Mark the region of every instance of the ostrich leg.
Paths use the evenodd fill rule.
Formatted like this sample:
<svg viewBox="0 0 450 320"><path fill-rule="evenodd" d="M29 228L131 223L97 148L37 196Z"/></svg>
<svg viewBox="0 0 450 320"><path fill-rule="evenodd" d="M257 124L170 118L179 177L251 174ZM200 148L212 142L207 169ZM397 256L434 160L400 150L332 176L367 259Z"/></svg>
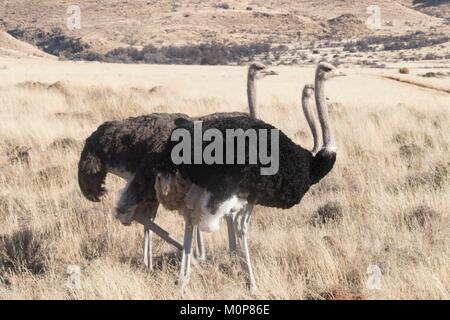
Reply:
<svg viewBox="0 0 450 320"><path fill-rule="evenodd" d="M196 241L194 249L194 255L196 259L200 261L204 261L206 257L206 253L205 248L203 236L202 232L200 231L198 227L196 227Z"/></svg>
<svg viewBox="0 0 450 320"><path fill-rule="evenodd" d="M146 203L141 205L136 208L135 213L135 220L142 220L140 221L144 226L144 241L143 250L144 260L144 264L149 271L153 271L152 233L153 233L148 223L145 222L153 222L159 205L156 201L151 203Z"/></svg>
<svg viewBox="0 0 450 320"><path fill-rule="evenodd" d="M194 184L192 184L188 192L185 196L186 207L192 210L194 210L200 198L201 198L205 191L204 189ZM196 239L194 249L194 254L195 258L201 261L205 260L205 256L206 256L204 243L203 236L201 232L198 228L194 228L196 229L194 235Z"/></svg>
<svg viewBox="0 0 450 320"><path fill-rule="evenodd" d="M194 227L191 223L186 222L184 238L183 247L182 259L179 277L179 282L181 289L182 295L184 294L184 290L188 282L190 270L191 251L192 247Z"/></svg>
<svg viewBox="0 0 450 320"><path fill-rule="evenodd" d="M234 225L237 241L237 249L241 264L242 267L245 273L247 287L249 288L251 292L258 292L253 272L249 253L247 236L250 219L251 214L253 209L254 204L248 204L246 208L237 213L234 217Z"/></svg>
<svg viewBox="0 0 450 320"><path fill-rule="evenodd" d="M172 245L179 250L182 250L183 246L181 243L180 243L175 239L166 231L153 222L153 219L150 218L146 212L138 211L137 211L134 216L133 218L135 222L139 223L145 226L168 243ZM155 211L156 213L157 208L156 206Z"/></svg>
<svg viewBox="0 0 450 320"><path fill-rule="evenodd" d="M225 217L227 224L228 235L229 245L229 249L231 253L235 253L237 248L236 240L236 236L234 228L233 219L233 217L228 215Z"/></svg>
<svg viewBox="0 0 450 320"><path fill-rule="evenodd" d="M153 262L152 241L152 232L149 227L146 224L144 227L144 264L149 271L153 271Z"/></svg>

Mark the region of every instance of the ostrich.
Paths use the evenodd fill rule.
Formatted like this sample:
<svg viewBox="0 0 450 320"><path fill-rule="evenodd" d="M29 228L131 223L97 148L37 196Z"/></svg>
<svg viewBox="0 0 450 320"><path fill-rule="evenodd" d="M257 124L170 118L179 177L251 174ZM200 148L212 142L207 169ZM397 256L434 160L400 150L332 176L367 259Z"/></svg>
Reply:
<svg viewBox="0 0 450 320"><path fill-rule="evenodd" d="M147 115L116 121L105 122L87 138L78 165L78 182L83 195L90 201L98 202L106 191L104 184L106 175L110 173L120 177L127 181L127 186L123 191L117 205L115 217L125 225L130 225L133 219L144 224L144 262L148 268L152 269L151 241L152 233L148 225L155 217L159 204L156 198L144 199L145 198L136 199L133 203L123 200L124 196L131 192L129 186L141 164L142 160L147 153L156 154L162 151L167 140L175 126L174 120L179 118L190 119L186 114L173 114L155 113ZM261 63L255 62L249 66L247 85L249 95L249 108L255 112L256 103L255 99L256 87L256 79L277 74ZM170 243L181 249L181 245L166 232L153 223L151 228ZM217 113L197 118L199 120L205 120L230 116L245 116L245 113L235 112L231 113ZM198 233L199 255L204 256L203 240L200 233ZM235 248L232 227L230 227L230 249Z"/></svg>
<svg viewBox="0 0 450 320"><path fill-rule="evenodd" d="M249 111L249 115L253 118L257 118L257 88L256 84L257 80L271 75L278 75L278 73L270 69L265 65L260 62L254 62L249 65L247 76L247 95ZM227 216L225 217L227 224L228 235L229 243L229 249L232 253L236 251L236 237L231 216Z"/></svg>
<svg viewBox="0 0 450 320"><path fill-rule="evenodd" d="M263 166L259 161L257 165L239 164L195 164L183 163L175 165L170 157L176 144L172 141L167 144L165 150L157 156L147 158L142 172L136 175L146 187L138 187L147 197L156 197L163 206L170 210L178 210L186 220L182 261L179 278L182 289L187 283L190 270L190 259L194 229L197 227L203 231L213 232L217 230L222 216L231 215L237 239L237 249L241 264L245 272L247 284L252 291L257 291L256 283L253 273L249 254L247 236L250 218L254 206L259 205L276 208L287 209L299 203L310 187L318 182L332 170L336 159L336 145L330 127L326 98L324 92L325 82L333 77L345 75L329 63L321 62L316 68L315 94L323 141L321 149L315 154L296 144L282 132L269 124L255 118L244 116L218 118L202 122L202 132L212 129L217 130L225 136L227 130L234 129L248 130L255 129L259 139L262 129L278 131L279 163L279 171L272 175L261 175L260 170ZM195 136L195 123L187 119L177 119L177 130L184 128L191 136ZM246 160L250 154L247 148ZM223 140L221 150L225 150ZM132 183L129 188L137 188Z"/></svg>

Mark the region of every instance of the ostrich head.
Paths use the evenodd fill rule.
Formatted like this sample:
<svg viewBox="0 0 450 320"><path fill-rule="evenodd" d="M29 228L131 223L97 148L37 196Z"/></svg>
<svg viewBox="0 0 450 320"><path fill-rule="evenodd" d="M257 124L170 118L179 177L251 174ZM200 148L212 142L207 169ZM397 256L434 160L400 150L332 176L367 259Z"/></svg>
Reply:
<svg viewBox="0 0 450 320"><path fill-rule="evenodd" d="M305 85L302 93L303 97L314 97L314 89L315 91L314 85L310 84L306 84L308 85Z"/></svg>
<svg viewBox="0 0 450 320"><path fill-rule="evenodd" d="M114 214L115 218L119 220L123 225L131 225L135 211L137 207L137 202L131 191L130 186L130 182L121 192Z"/></svg>
<svg viewBox="0 0 450 320"><path fill-rule="evenodd" d="M326 62L320 62L317 67L316 71L316 75L318 79L324 81L340 76L345 76L346 74L338 69L330 63Z"/></svg>
<svg viewBox="0 0 450 320"><path fill-rule="evenodd" d="M249 67L249 78L254 79L259 79L272 75L277 75L278 73L272 70L263 64L259 62L253 62Z"/></svg>
<svg viewBox="0 0 450 320"><path fill-rule="evenodd" d="M180 208L182 208L185 202L185 197L189 190L191 186L190 181L182 176L178 170L175 174L168 174L158 173L154 187L156 192L157 199L166 209L171 210L177 210Z"/></svg>

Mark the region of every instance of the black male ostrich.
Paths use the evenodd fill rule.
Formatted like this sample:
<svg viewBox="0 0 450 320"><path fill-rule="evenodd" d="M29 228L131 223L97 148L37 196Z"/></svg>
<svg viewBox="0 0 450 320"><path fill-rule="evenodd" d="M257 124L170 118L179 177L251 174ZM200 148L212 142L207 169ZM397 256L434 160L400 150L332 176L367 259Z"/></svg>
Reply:
<svg viewBox="0 0 450 320"><path fill-rule="evenodd" d="M140 192L143 198L155 198L168 209L177 210L184 216L186 223L182 264L180 272L180 281L183 287L187 282L190 266L190 256L194 226L198 226L203 231L215 231L222 216L232 216L238 245L238 253L251 290L257 290L251 266L247 241L248 226L252 210L255 205L286 209L298 204L310 187L320 181L333 168L336 158L336 148L328 118L328 112L324 90L324 81L343 74L330 64L323 62L316 68L315 92L318 114L322 131L323 145L316 155L296 144L282 132L260 120L246 116L224 117L203 121L202 126L203 133L211 129L218 131L225 137L227 130L254 130L260 142L263 130L278 133L279 171L272 175L261 175L261 169L265 166L260 162L249 165L249 145L245 152L245 164L236 164L237 154L232 154L235 164L183 164L175 165L172 160L172 151L178 143L168 142L164 153L149 155L139 175L140 179L131 183L129 188L134 190L134 196ZM188 119L176 119L177 126L176 130L185 130L193 137L195 133L195 124ZM272 143L267 146L270 152L275 151L275 145ZM225 141L222 141L222 150L226 150ZM190 154L194 155L195 151L193 146ZM210 143L203 143L203 149Z"/></svg>

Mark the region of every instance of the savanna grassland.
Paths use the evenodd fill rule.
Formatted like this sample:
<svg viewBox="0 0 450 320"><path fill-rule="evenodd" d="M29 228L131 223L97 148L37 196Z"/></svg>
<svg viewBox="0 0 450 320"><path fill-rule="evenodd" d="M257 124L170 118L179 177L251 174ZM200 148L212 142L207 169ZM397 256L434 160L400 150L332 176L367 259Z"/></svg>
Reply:
<svg viewBox="0 0 450 320"><path fill-rule="evenodd" d="M338 157L334 170L307 194L301 204L289 210L278 210L256 207L250 230L250 250L261 296L252 296L246 291L238 261L227 252L226 230L206 235L207 261L193 269L187 297L201 299L239 299L243 298L302 299L356 298L369 299L450 299L450 239L449 224L450 202L450 99L448 78L426 80L425 85L415 86L418 71L411 65L411 74L402 76L397 81L385 78L382 74L399 76L397 70L347 69L348 77L332 80L327 87L332 124L338 147ZM171 299L180 297L176 282L180 257L172 248L155 237L155 272L147 272L143 265L142 250L143 231L141 226L123 227L112 215L117 193L125 184L120 178L109 177L107 181L108 194L101 203L92 203L83 198L77 185L77 164L84 139L103 121L154 112L181 112L198 115L220 111L246 111L245 67L160 66L62 62L39 59L18 59L0 58L0 65L0 228L0 299ZM300 96L303 85L313 81L313 68L278 67L279 76L260 80L258 91L260 117L280 128L296 142L308 148L312 148L312 138L300 108ZM182 237L183 219L175 213L160 209L156 221L178 238ZM81 266L81 289L68 290L66 268L71 265ZM379 290L366 286L369 265L378 265L382 274ZM24 160L14 154L16 146L31 146L30 158Z"/></svg>

